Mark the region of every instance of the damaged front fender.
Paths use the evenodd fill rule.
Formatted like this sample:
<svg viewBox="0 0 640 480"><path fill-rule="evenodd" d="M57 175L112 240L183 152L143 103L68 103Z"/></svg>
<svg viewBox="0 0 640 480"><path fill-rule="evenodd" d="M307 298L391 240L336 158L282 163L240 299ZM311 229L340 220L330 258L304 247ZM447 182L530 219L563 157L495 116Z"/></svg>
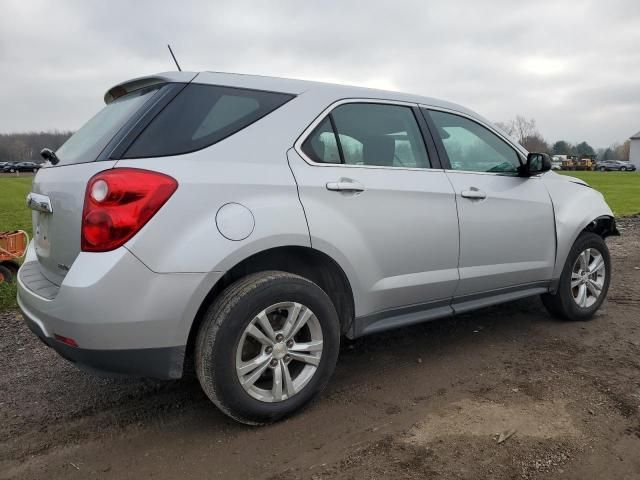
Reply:
<svg viewBox="0 0 640 480"><path fill-rule="evenodd" d="M601 193L595 190L584 182L578 179L550 172L542 177L551 198L553 206L555 218L557 247L556 252L556 259L553 276L554 281L560 277L569 252L575 241L582 231L592 231L604 237L612 235L619 235L613 213Z"/></svg>

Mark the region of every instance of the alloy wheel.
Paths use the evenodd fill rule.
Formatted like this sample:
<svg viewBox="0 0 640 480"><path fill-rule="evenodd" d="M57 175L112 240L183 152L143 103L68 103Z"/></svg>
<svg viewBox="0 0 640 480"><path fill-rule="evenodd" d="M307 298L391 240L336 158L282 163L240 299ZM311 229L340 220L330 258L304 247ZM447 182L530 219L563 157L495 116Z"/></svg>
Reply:
<svg viewBox="0 0 640 480"><path fill-rule="evenodd" d="M280 402L290 398L304 389L316 372L322 355L323 347L323 338L321 325L314 313L308 307L296 302L281 302L265 308L251 320L245 329L237 346L236 355L236 372L241 385L251 397L264 402Z"/></svg>
<svg viewBox="0 0 640 480"><path fill-rule="evenodd" d="M571 277L571 293L576 304L582 308L589 308L597 301L602 293L604 285L606 272L605 265L605 260L602 254L596 248L586 248L577 258L573 265Z"/></svg>

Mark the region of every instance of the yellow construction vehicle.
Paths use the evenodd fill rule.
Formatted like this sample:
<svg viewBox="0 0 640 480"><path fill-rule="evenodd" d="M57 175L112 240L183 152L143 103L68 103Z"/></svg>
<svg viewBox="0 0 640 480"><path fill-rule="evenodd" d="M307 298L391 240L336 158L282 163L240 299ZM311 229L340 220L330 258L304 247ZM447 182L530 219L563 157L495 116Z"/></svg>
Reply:
<svg viewBox="0 0 640 480"><path fill-rule="evenodd" d="M595 166L595 160L594 156L583 156L581 159L576 156L569 156L564 160L562 162L562 170L585 170L589 171L594 170Z"/></svg>

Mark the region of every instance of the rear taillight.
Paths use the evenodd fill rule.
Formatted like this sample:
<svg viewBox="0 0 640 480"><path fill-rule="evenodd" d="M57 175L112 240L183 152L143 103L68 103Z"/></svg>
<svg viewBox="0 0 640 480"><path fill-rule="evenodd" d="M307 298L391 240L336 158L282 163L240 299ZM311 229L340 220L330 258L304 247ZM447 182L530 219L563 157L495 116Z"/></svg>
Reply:
<svg viewBox="0 0 640 480"><path fill-rule="evenodd" d="M173 194L178 186L177 180L160 173L144 170L128 168L117 168L99 173L90 179L86 188L82 221L81 247L83 251L98 252L109 251L119 247L136 234Z"/></svg>

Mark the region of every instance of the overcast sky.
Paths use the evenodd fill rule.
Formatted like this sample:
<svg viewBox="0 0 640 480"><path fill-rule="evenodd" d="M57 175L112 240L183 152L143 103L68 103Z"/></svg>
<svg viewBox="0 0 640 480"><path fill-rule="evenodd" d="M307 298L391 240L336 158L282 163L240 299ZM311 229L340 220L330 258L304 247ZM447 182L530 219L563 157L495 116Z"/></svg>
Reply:
<svg viewBox="0 0 640 480"><path fill-rule="evenodd" d="M102 106L102 96L110 86L128 78L174 69L165 44L171 43L183 70L214 70L313 79L410 92L459 102L495 121L505 121L519 114L534 119L546 140L587 141L597 147L623 141L640 129L640 0L552 1L519 2L511 0L427 1L372 0L364 1L179 1L3 0L0 4L0 132L51 129L76 129Z"/></svg>

